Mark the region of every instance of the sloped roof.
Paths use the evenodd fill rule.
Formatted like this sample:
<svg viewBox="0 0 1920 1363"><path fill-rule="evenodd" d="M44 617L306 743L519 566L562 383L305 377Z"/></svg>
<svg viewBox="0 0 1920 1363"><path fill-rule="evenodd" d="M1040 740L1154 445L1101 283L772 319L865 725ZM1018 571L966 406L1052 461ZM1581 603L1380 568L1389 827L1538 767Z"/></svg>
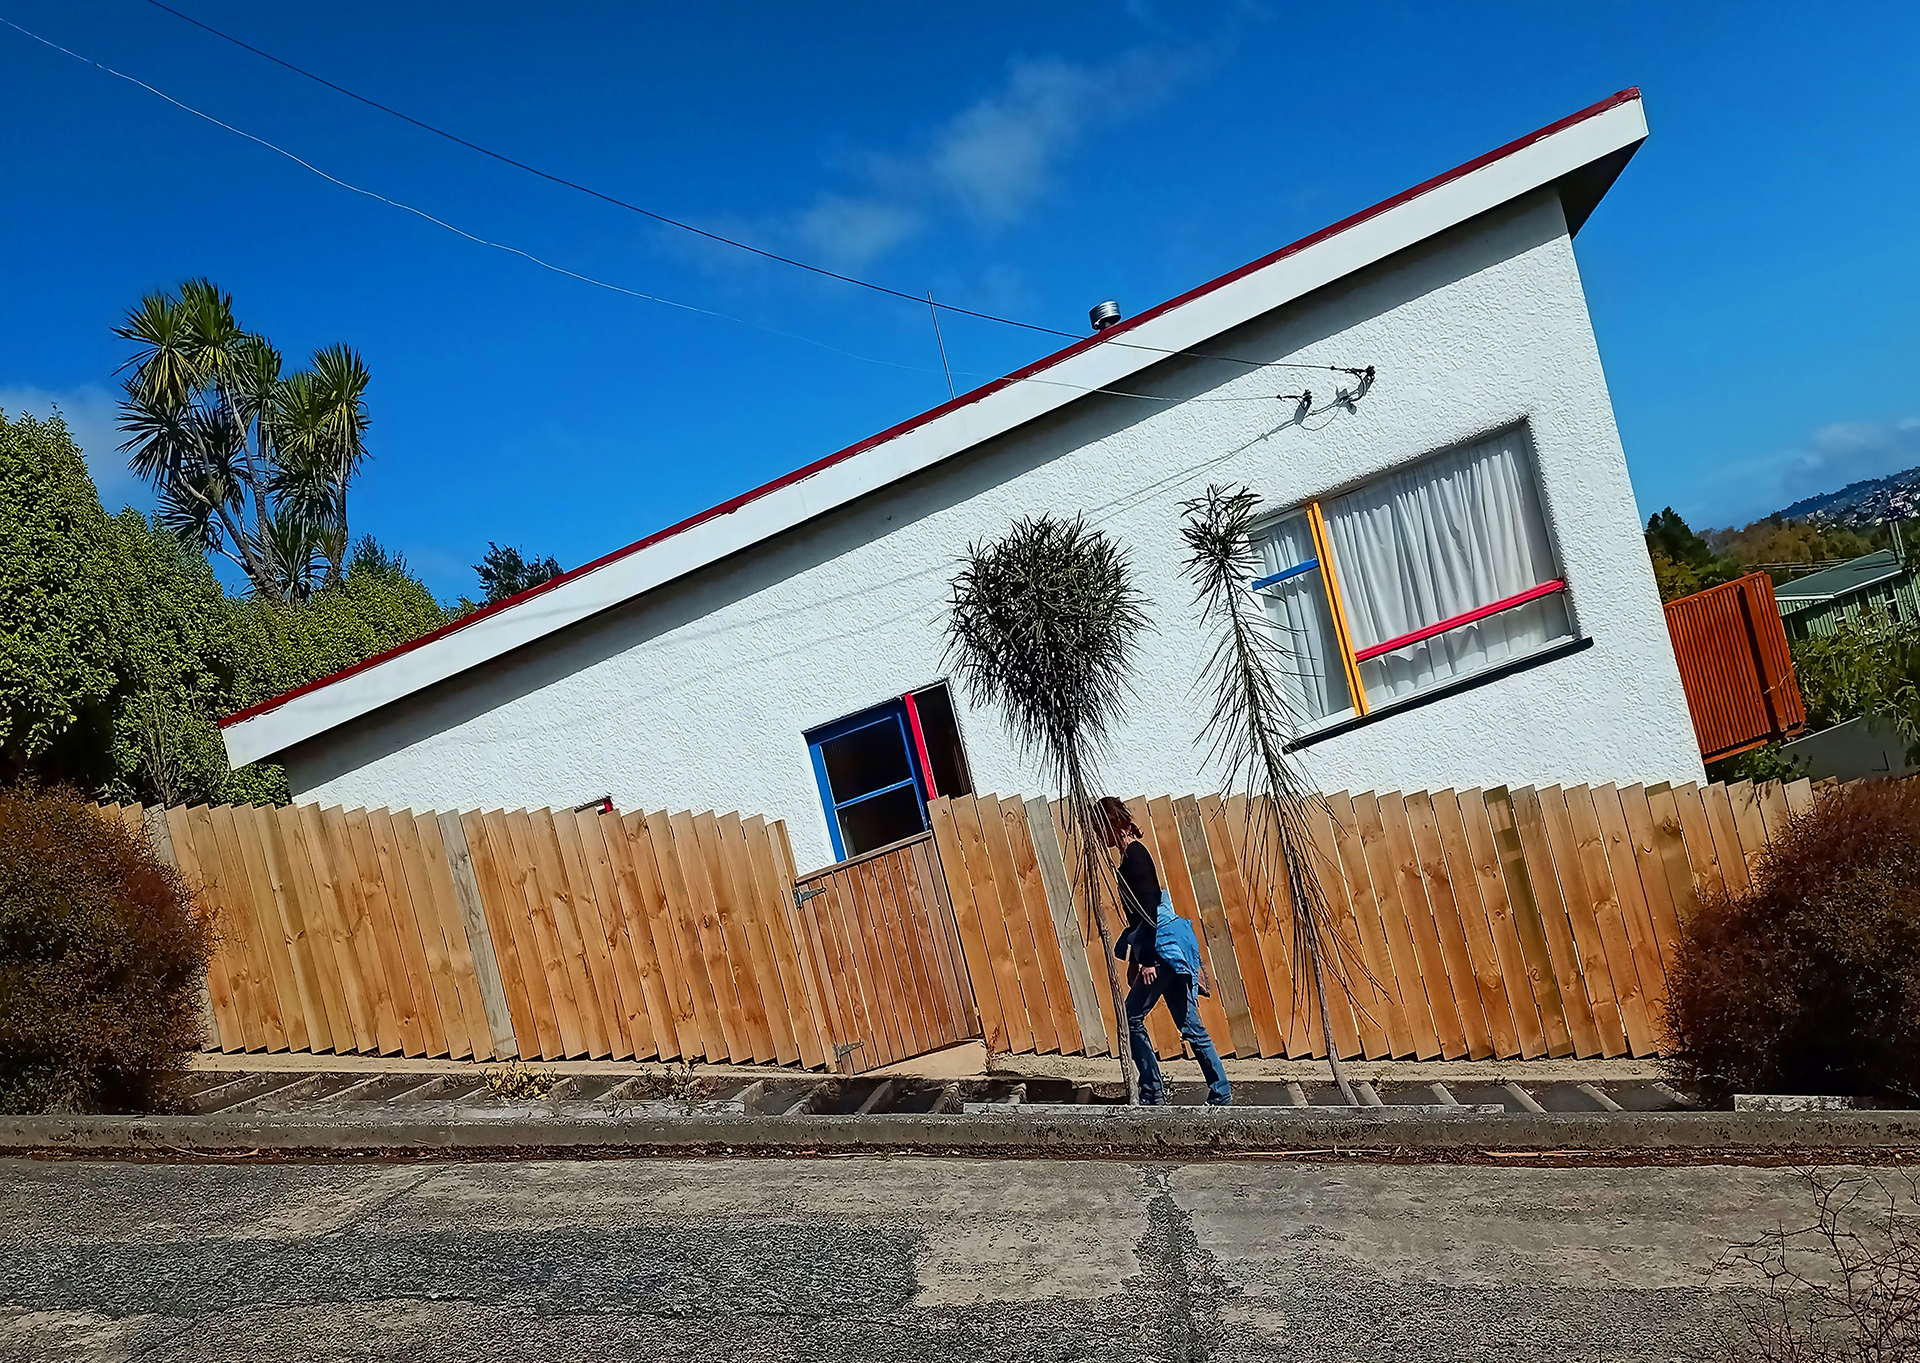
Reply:
<svg viewBox="0 0 1920 1363"><path fill-rule="evenodd" d="M270 756L588 618L987 441L1495 208L1543 187L1559 187L1570 230L1578 229L1648 133L1638 89L1629 88L977 389L547 582L371 659L226 717L220 722L230 760L237 765ZM1046 372L1048 382L1023 382Z"/></svg>
<svg viewBox="0 0 1920 1363"><path fill-rule="evenodd" d="M1908 569L1892 548L1868 554L1785 584L1775 589L1776 601L1796 609L1833 599L1899 576Z"/></svg>

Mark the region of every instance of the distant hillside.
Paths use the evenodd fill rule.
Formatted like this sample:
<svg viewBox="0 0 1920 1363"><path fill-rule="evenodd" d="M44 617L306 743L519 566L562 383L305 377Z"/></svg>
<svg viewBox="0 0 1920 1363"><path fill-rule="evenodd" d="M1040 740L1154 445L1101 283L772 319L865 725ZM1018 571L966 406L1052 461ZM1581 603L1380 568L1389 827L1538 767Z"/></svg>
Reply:
<svg viewBox="0 0 1920 1363"><path fill-rule="evenodd" d="M1799 520L1850 528L1863 528L1890 518L1902 519L1920 516L1920 466L1882 478L1857 481L1839 490L1802 499L1775 513L1782 519Z"/></svg>

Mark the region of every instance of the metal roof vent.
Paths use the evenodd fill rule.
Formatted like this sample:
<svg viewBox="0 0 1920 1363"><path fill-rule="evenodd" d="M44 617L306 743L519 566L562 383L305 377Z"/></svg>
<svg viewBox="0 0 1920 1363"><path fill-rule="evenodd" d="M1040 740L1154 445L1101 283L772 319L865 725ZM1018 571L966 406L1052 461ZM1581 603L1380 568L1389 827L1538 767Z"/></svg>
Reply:
<svg viewBox="0 0 1920 1363"><path fill-rule="evenodd" d="M1089 316L1093 328L1097 333L1117 324L1123 319L1119 304L1113 300L1106 300L1090 309Z"/></svg>

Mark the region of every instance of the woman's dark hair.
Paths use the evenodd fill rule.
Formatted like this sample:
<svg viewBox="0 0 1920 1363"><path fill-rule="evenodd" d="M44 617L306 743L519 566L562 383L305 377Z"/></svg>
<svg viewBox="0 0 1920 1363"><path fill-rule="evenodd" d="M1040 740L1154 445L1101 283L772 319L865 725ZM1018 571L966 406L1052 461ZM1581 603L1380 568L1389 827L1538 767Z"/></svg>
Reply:
<svg viewBox="0 0 1920 1363"><path fill-rule="evenodd" d="M1101 798L1098 803L1099 808L1106 821L1109 828L1116 836L1122 831L1130 832L1136 837L1142 836L1138 826L1124 803L1116 797L1107 796Z"/></svg>

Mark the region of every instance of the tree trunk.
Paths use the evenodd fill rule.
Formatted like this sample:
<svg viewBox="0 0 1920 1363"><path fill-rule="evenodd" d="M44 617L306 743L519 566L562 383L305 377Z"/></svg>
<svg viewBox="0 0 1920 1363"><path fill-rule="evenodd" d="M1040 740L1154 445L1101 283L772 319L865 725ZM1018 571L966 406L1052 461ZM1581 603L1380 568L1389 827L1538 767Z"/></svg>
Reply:
<svg viewBox="0 0 1920 1363"><path fill-rule="evenodd" d="M1126 986L1120 963L1115 953L1116 941L1106 909L1102 889L1107 869L1104 858L1097 854L1096 828L1103 822L1085 795L1083 782L1069 781L1073 789L1068 796L1070 827L1079 843L1079 863L1095 924L1101 940L1115 1024L1116 1047L1129 1106L1139 1106L1139 1077L1131 1051L1129 1026L1125 1008Z"/></svg>
<svg viewBox="0 0 1920 1363"><path fill-rule="evenodd" d="M1096 888L1090 882L1089 895L1095 920L1103 946L1116 1029L1117 1047L1129 1106L1139 1106L1139 1076L1133 1060L1130 1042L1130 1031L1125 1006L1126 987L1120 963L1115 953L1115 941L1105 907Z"/></svg>
<svg viewBox="0 0 1920 1363"><path fill-rule="evenodd" d="M1333 1079L1347 1106L1357 1106L1356 1098L1345 1071L1331 1027L1323 961L1319 946L1316 942L1310 949L1311 960L1321 1016L1324 1042Z"/></svg>

